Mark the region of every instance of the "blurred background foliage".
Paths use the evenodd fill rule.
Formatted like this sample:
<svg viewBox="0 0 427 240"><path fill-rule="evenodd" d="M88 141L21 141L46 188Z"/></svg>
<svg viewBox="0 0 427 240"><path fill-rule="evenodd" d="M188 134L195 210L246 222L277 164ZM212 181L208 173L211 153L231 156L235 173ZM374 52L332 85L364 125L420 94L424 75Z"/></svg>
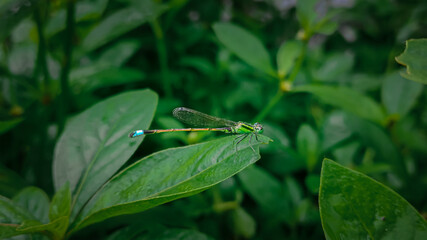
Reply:
<svg viewBox="0 0 427 240"><path fill-rule="evenodd" d="M184 236L212 237L218 239L318 239L323 237L317 202L321 161L324 156L373 177L399 193L425 216L427 208L427 108L427 96L424 85L401 78L395 58L404 50L404 40L426 37L427 21L427 1L386 0L372 1L350 0L253 0L249 1L217 0L192 1L188 0L155 1L121 0L44 1L30 0L1 0L0 5L0 134L0 195L13 198L24 186L36 186L53 196L52 170L53 148L68 119L103 99L133 89L150 88L159 94L159 104L151 128L175 128L184 126L172 117L171 112L175 107L184 106L229 119L251 122L257 120L265 124L265 134L275 141L262 148L262 159L257 164L203 193L167 204L136 215L120 217L90 227L77 236L119 238L124 232L141 233L148 239L175 236L178 228L187 230L178 232ZM130 162L162 149L195 143L218 137L210 133L172 133L147 137ZM233 45L235 37L246 40Z"/></svg>

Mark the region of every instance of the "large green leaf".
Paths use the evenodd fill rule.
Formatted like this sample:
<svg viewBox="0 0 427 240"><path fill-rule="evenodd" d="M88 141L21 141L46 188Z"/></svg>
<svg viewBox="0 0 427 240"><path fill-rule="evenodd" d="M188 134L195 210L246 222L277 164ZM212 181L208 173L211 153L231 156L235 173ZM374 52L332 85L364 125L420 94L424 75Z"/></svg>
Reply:
<svg viewBox="0 0 427 240"><path fill-rule="evenodd" d="M293 89L297 92L308 92L313 94L317 96L322 101L328 104L341 108L358 116L378 123L382 123L385 117L385 115L382 109L379 104L372 99L358 92L348 88L342 87L323 86L317 85L303 85L305 86L300 86Z"/></svg>
<svg viewBox="0 0 427 240"><path fill-rule="evenodd" d="M423 85L417 82L409 81L403 78L397 73L387 76L383 83L381 93L382 101L385 106L387 110L388 114L397 114L401 117L405 116L415 104L418 97L421 93L423 89Z"/></svg>
<svg viewBox="0 0 427 240"><path fill-rule="evenodd" d="M252 139L251 144L249 137L236 146L235 135L199 144L169 149L155 153L140 160L125 169L109 181L89 202L78 217L77 222L72 231L77 230L86 226L114 216L140 212L156 206L176 199L193 195L202 191L232 176L259 159L258 148L259 144L268 142L270 139L264 136L258 136L259 141ZM251 150L251 145L256 151Z"/></svg>
<svg viewBox="0 0 427 240"><path fill-rule="evenodd" d="M240 27L230 23L217 23L213 25L214 31L220 42L224 44L228 49L239 57L244 61L253 67L270 75L276 76L275 71L272 66L269 54L260 40L246 30Z"/></svg>
<svg viewBox="0 0 427 240"><path fill-rule="evenodd" d="M145 23L154 19L167 9L164 5L160 5L151 0L142 0L135 6L131 6L127 8L115 11L114 13L106 18L98 25L92 29L83 41L83 48L87 51L93 50L126 33Z"/></svg>
<svg viewBox="0 0 427 240"><path fill-rule="evenodd" d="M427 85L427 63L426 59L427 53L427 39L412 39L407 41L406 42L406 48L404 52L400 56L396 57L396 61L401 64L407 67L406 72L402 72L402 76L410 80L417 81Z"/></svg>
<svg viewBox="0 0 427 240"><path fill-rule="evenodd" d="M411 205L404 199L392 190L380 183L362 174L341 166L329 159L325 159L323 163L321 174L321 183L319 197L319 205L322 223L326 239L427 239L427 223Z"/></svg>
<svg viewBox="0 0 427 240"><path fill-rule="evenodd" d="M34 216L38 220L43 223L47 223L49 220L48 216L49 204L49 199L46 193L42 190L36 187L32 187L23 188L18 194L13 197L12 201L22 208L26 210Z"/></svg>
<svg viewBox="0 0 427 240"><path fill-rule="evenodd" d="M3 42L4 38L6 38L18 23L22 20L27 17L33 12L39 1L35 0L2 0L0 3L0 42Z"/></svg>
<svg viewBox="0 0 427 240"><path fill-rule="evenodd" d="M57 190L61 188L66 182L70 182L70 188L73 194L73 213L76 213L83 205L130 157L142 141L143 137L131 141L128 137L128 133L136 129L147 129L151 122L157 103L157 95L150 90L140 90L125 93L115 96L97 104L70 120L56 145L55 150L53 167L54 185Z"/></svg>

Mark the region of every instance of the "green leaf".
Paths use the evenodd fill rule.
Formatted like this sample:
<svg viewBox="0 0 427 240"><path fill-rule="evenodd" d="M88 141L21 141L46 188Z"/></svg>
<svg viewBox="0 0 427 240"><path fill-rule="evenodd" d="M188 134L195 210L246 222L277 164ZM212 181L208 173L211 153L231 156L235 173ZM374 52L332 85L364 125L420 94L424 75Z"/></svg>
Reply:
<svg viewBox="0 0 427 240"><path fill-rule="evenodd" d="M408 174L405 163L404 163L399 155L399 153L389 136L386 134L385 130L376 124L350 115L345 116L345 121L349 127L361 140L362 144L371 148L375 150L376 154L380 161L386 162L391 164L394 168L394 172L400 176L401 180L405 180L408 178Z"/></svg>
<svg viewBox="0 0 427 240"><path fill-rule="evenodd" d="M411 81L408 81L400 76L398 73L396 73L387 76L383 82L381 94L383 104L384 104L387 110L388 114L398 114L400 118L405 116L415 104L417 99L420 95L423 89L423 85L419 83Z"/></svg>
<svg viewBox="0 0 427 240"><path fill-rule="evenodd" d="M427 53L427 39L412 39L406 41L406 48L400 56L396 57L396 61L401 64L407 67L406 72L402 72L402 76L410 80L422 83L427 85L427 63L426 59Z"/></svg>
<svg viewBox="0 0 427 240"><path fill-rule="evenodd" d="M51 239L63 239L69 222L69 217L67 216L62 216L64 217L57 218L57 219L46 224L42 224L36 221L27 221L25 222L20 226L16 229L20 234L24 234L39 233L43 234L47 236Z"/></svg>
<svg viewBox="0 0 427 240"><path fill-rule="evenodd" d="M297 149L300 155L304 157L306 161L308 171L312 171L317 163L318 159L319 151L319 140L316 132L309 125L305 124L304 124L299 128L296 139Z"/></svg>
<svg viewBox="0 0 427 240"><path fill-rule="evenodd" d="M382 123L385 118L385 114L379 104L372 99L358 92L348 88L342 87L323 86L315 85L305 85L303 86L295 87L294 92L308 92L313 94L320 98L322 102L341 108L358 116L378 123Z"/></svg>
<svg viewBox="0 0 427 240"><path fill-rule="evenodd" d="M158 4L151 0L143 0L133 6L115 11L113 14L107 17L98 25L92 29L83 41L82 46L87 52L95 49L126 33L147 22L153 20L166 10L166 6Z"/></svg>
<svg viewBox="0 0 427 240"><path fill-rule="evenodd" d="M7 197L11 197L15 195L23 188L27 185L26 181L19 175L15 172L7 168L0 163L0 191L2 195Z"/></svg>
<svg viewBox="0 0 427 240"><path fill-rule="evenodd" d="M77 222L72 231L80 229L86 226L115 216L140 212L164 203L180 198L190 196L205 190L214 185L232 176L256 161L260 158L258 151L258 145L270 141L267 137L260 135L257 142L254 138L251 143L249 137L236 146L235 141L235 136L226 137L204 143L177 148L173 148L155 153L140 160L123 170L109 181L89 202L78 217ZM251 144L256 153L250 148Z"/></svg>
<svg viewBox="0 0 427 240"><path fill-rule="evenodd" d="M128 138L128 133L136 129L144 129L148 128L152 120L157 103L157 95L150 90L139 90L120 94L103 101L86 110L69 121L55 148L53 168L54 184L57 190L61 188L66 182L70 182L70 188L73 193L73 213L77 213L83 205L130 157L142 141L144 137L142 137L132 140Z"/></svg>
<svg viewBox="0 0 427 240"><path fill-rule="evenodd" d="M89 0L83 1L76 1L75 8L75 21L77 23L101 17L102 14L107 6L108 0ZM60 9L58 12L54 12L52 16L48 18L48 23L46 24L45 31L46 37L50 37L59 32L65 29L66 25L66 9Z"/></svg>
<svg viewBox="0 0 427 240"><path fill-rule="evenodd" d="M70 85L74 93L79 93L92 91L102 87L109 87L124 84L141 81L145 78L145 74L137 69L129 68L123 68L112 67L108 65L100 64L96 64L83 68L76 69L70 73Z"/></svg>
<svg viewBox="0 0 427 240"><path fill-rule="evenodd" d="M11 200L4 197L0 195L0 237L1 239L18 235L23 234L16 230L20 224L26 221L35 221L33 216L29 212L22 208Z"/></svg>
<svg viewBox="0 0 427 240"><path fill-rule="evenodd" d="M232 210L230 214L231 214L232 227L234 233L238 236L243 236L244 239L248 239L251 238L255 235L256 229L256 223L252 216L246 212L243 208L239 207L233 210Z"/></svg>
<svg viewBox="0 0 427 240"><path fill-rule="evenodd" d="M305 179L305 183L307 187L310 191L311 193L316 194L319 192L320 178L321 177L317 174L309 174Z"/></svg>
<svg viewBox="0 0 427 240"><path fill-rule="evenodd" d="M338 82L342 81L347 78L347 76L353 67L354 63L354 54L343 52L345 53L336 53L328 55L326 59L323 60L323 64L317 69L313 71L313 75L317 80L325 82Z"/></svg>
<svg viewBox="0 0 427 240"><path fill-rule="evenodd" d="M50 205L49 214L49 219L52 221L64 216L70 217L69 216L71 212L71 195L69 183L68 182L62 186L55 194Z"/></svg>
<svg viewBox="0 0 427 240"><path fill-rule="evenodd" d="M21 118L19 118L17 119L5 121L0 121L0 134L4 133L12 129L16 126L21 122L24 120Z"/></svg>
<svg viewBox="0 0 427 240"><path fill-rule="evenodd" d="M317 17L317 15L315 11L315 7L317 0L298 0L297 3L296 7L297 13L297 17L300 23L304 30L308 32L312 28L315 21Z"/></svg>
<svg viewBox="0 0 427 240"><path fill-rule="evenodd" d="M114 45L110 47L104 52L102 54L98 60L100 62L104 64L108 64L110 66L120 67L126 63L137 51L141 46L142 44L140 40L132 39L128 39L130 40L123 40Z"/></svg>
<svg viewBox="0 0 427 240"><path fill-rule="evenodd" d="M38 220L43 223L47 223L49 220L48 216L49 206L49 199L46 193L42 190L36 187L29 186L23 189L18 194L13 197L12 201L16 204L30 213Z"/></svg>
<svg viewBox="0 0 427 240"><path fill-rule="evenodd" d="M4 39L9 36L9 35L16 25L22 20L27 17L33 12L39 1L35 0L2 0L0 3L0 42L3 42Z"/></svg>
<svg viewBox="0 0 427 240"><path fill-rule="evenodd" d="M253 67L268 74L272 76L277 76L272 66L269 54L264 46L260 40L253 35L248 31L236 25L229 23L216 23L213 25L213 29L220 42L225 45L225 47L235 54L244 61Z"/></svg>
<svg viewBox="0 0 427 240"><path fill-rule="evenodd" d="M238 174L238 177L247 193L255 200L266 213L270 214L279 218L282 220L289 221L290 217L290 208L286 198L284 198L284 193L281 185L279 181L273 177L270 173L266 171L261 168L254 165L250 167Z"/></svg>
<svg viewBox="0 0 427 240"><path fill-rule="evenodd" d="M284 78L290 71L293 67L294 63L301 54L302 49L303 45L300 41L287 41L283 43L279 49L277 54L277 58L278 74L280 78Z"/></svg>
<svg viewBox="0 0 427 240"><path fill-rule="evenodd" d="M411 205L404 199L392 190L380 183L362 174L341 166L329 159L324 159L321 174L321 183L319 197L319 205L322 223L326 239L427 239L427 223Z"/></svg>

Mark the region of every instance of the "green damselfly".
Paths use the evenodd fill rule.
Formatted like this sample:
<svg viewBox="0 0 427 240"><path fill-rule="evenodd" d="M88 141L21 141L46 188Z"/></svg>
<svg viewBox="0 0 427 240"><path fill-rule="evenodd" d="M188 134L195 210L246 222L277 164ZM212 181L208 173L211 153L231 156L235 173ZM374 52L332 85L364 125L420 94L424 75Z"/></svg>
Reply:
<svg viewBox="0 0 427 240"><path fill-rule="evenodd" d="M191 109L183 107L173 109L173 116L180 121L186 124L199 127L197 128L187 128L165 129L143 130L137 130L130 133L128 137L132 138L144 135L171 132L186 132L209 131L213 131L236 134L241 136L236 137L237 141L236 146L236 150L238 144L250 135L250 143L254 135L258 142L258 134L262 134L263 128L260 123L249 124L241 121L237 122L221 118L216 117ZM251 149L255 152L251 144Z"/></svg>

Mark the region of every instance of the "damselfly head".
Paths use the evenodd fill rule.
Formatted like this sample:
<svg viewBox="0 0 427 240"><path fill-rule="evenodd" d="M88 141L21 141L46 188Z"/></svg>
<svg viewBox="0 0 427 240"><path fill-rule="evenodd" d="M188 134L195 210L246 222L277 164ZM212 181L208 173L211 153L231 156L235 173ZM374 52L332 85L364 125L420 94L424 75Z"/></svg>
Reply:
<svg viewBox="0 0 427 240"><path fill-rule="evenodd" d="M254 126L253 124L255 132L258 133L262 134L263 132L263 127L260 123L256 122L255 124L254 122Z"/></svg>

